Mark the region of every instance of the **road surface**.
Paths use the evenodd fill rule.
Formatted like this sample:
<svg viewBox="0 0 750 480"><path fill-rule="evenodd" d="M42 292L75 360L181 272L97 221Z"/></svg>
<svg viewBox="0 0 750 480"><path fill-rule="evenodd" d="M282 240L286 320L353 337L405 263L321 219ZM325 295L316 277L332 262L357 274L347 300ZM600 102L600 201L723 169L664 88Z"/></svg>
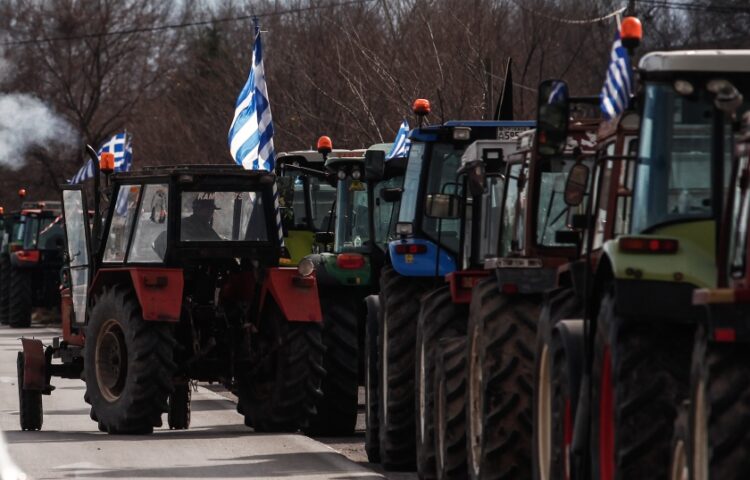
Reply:
<svg viewBox="0 0 750 480"><path fill-rule="evenodd" d="M117 436L99 432L96 423L90 420L88 405L83 401L84 382L75 380L52 379L56 389L51 396L44 396L44 424L41 432L23 432L19 429L16 372L16 356L20 346L19 335L40 338L46 342L60 332L54 328L37 328L14 330L4 326L0 328L0 426L4 431L11 456L30 477L38 479L81 478L111 478L156 479L180 478L223 479L246 478L323 479L382 479L386 477L346 457L334 448L302 435L272 434L257 434L245 427L233 401L220 393L201 387L193 394L191 428L184 431L171 431L164 427L147 436ZM344 444L362 443L359 435L353 442L341 439ZM399 474L391 478L413 478L411 474Z"/></svg>

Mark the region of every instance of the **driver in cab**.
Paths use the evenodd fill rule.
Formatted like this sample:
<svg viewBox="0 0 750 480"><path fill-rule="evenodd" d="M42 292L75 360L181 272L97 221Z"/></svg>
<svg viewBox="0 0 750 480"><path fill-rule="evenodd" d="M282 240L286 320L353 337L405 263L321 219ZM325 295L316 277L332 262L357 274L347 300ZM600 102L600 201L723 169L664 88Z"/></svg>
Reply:
<svg viewBox="0 0 750 480"><path fill-rule="evenodd" d="M212 227L214 211L221 209L216 206L213 194L205 193L200 193L192 203L193 211L191 215L181 219L181 231L180 238L184 241L219 241L223 240Z"/></svg>

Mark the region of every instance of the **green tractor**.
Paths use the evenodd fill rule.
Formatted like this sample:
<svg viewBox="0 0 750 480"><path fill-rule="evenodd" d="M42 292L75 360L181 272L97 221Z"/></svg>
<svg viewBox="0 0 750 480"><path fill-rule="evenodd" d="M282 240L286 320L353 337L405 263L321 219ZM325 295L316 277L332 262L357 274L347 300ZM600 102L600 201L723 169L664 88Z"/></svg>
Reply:
<svg viewBox="0 0 750 480"><path fill-rule="evenodd" d="M638 71L641 84L637 100L641 114L638 155L633 171L632 189L623 189L617 197L617 214L629 225L627 232L604 242L594 270L585 276L584 329L584 352L579 356L584 365L570 448L577 467L576 478L625 479L642 477L659 478L668 476L670 447L679 406L688 398L692 352L696 327L706 321L705 310L691 301L696 288L715 288L717 281L718 225L723 217L731 157L733 115L742 110L742 98L750 96L750 54L745 50L651 52L640 60ZM551 137L560 138L567 126L552 117L542 122L550 126ZM635 40L623 34L623 42ZM624 19L624 26L635 19Z"/></svg>
<svg viewBox="0 0 750 480"><path fill-rule="evenodd" d="M287 170L299 172L296 184L332 185L336 193L332 208L333 214L321 225L326 230L316 232L312 238L314 252L299 261L300 268L315 270L319 286L321 306L324 313L323 340L327 348L324 363L327 374L322 386L323 394L317 404L317 413L306 430L307 434L323 436L350 435L355 431L358 403L358 389L365 376L365 326L367 314L365 299L376 292L378 271L385 258L386 243L394 229L393 214L397 204L393 198L380 198L380 192L383 188L392 190L400 188L404 167L390 161L386 170L384 158L391 144L375 144L367 150L332 151L328 137L322 137L318 144L324 163L324 171L310 168L310 164L288 166ZM367 166L376 164L378 176L365 179Z"/></svg>

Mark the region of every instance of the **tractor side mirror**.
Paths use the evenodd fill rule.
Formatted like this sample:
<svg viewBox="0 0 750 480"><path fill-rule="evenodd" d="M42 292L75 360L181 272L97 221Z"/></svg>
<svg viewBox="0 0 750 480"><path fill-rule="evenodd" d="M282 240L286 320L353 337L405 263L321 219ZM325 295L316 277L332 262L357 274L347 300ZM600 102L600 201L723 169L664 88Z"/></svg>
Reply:
<svg viewBox="0 0 750 480"><path fill-rule="evenodd" d="M562 153L566 145L570 106L568 86L563 80L545 80L540 84L538 92L538 103L536 133L536 147L538 155L550 156Z"/></svg>
<svg viewBox="0 0 750 480"><path fill-rule="evenodd" d="M572 167L568 175L565 187L564 198L566 205L573 207L579 206L583 201L586 191L586 187L588 182L589 172L589 168L580 162Z"/></svg>
<svg viewBox="0 0 750 480"><path fill-rule="evenodd" d="M425 213L427 217L441 219L456 219L460 218L460 199L457 195L445 194L439 193L441 194L431 194L427 195L425 205Z"/></svg>
<svg viewBox="0 0 750 480"><path fill-rule="evenodd" d="M368 150L365 154L365 181L376 181L380 180L384 177L385 165L385 158L386 152L379 150Z"/></svg>
<svg viewBox="0 0 750 480"><path fill-rule="evenodd" d="M384 201L388 203L392 203L400 201L403 193L403 188L385 188L380 191L380 198Z"/></svg>

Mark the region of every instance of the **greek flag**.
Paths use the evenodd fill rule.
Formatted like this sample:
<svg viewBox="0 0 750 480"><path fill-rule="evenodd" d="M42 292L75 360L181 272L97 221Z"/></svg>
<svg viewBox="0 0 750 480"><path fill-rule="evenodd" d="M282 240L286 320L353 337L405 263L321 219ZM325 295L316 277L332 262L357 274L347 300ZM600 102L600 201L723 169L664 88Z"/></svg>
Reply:
<svg viewBox="0 0 750 480"><path fill-rule="evenodd" d="M601 110L605 119L610 120L622 113L628 106L631 97L633 93L633 82L631 66L631 62L627 51L622 45L619 32L617 31L611 52L611 59L607 70L605 82L600 96L601 100Z"/></svg>
<svg viewBox="0 0 750 480"><path fill-rule="evenodd" d="M396 158L405 158L408 154L410 143L408 136L410 129L407 121L405 119L400 126L390 152L386 155L386 160L390 160Z"/></svg>
<svg viewBox="0 0 750 480"><path fill-rule="evenodd" d="M115 135L102 145L97 152L98 156L105 152L109 152L114 154L115 168L115 172L122 172L129 171L132 165L132 136L126 132L122 132ZM90 158L80 170L69 180L68 184L77 184L94 177L94 166Z"/></svg>
<svg viewBox="0 0 750 480"><path fill-rule="evenodd" d="M248 79L237 100L234 116L229 132L228 139L231 154L236 163L247 169L257 170L262 169L273 171L275 159L275 153L273 143L273 127L264 71L260 30L256 22L254 48L252 65Z"/></svg>

